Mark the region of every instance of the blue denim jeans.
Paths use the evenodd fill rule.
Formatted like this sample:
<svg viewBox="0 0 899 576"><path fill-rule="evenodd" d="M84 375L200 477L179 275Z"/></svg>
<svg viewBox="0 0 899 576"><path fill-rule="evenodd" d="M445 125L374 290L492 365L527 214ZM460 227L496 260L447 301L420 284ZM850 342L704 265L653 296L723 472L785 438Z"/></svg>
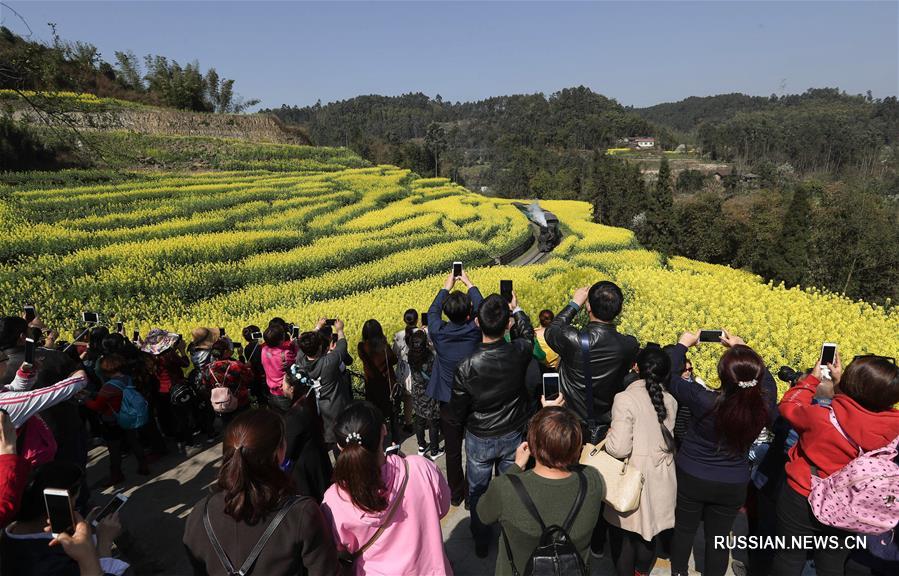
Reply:
<svg viewBox="0 0 899 576"><path fill-rule="evenodd" d="M520 430L500 437L480 438L467 431L465 440L466 458L466 472L469 488L469 500L471 520L471 530L476 544L488 545L490 538L490 532L488 527L481 523L477 513L477 504L481 495L486 491L495 470L497 475L505 472L514 462L516 449L523 440L523 435Z"/></svg>

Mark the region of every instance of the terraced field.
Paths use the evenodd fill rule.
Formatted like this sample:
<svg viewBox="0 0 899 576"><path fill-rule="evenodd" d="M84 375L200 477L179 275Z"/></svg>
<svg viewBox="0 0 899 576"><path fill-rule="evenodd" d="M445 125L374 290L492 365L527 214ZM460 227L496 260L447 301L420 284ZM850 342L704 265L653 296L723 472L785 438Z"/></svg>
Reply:
<svg viewBox="0 0 899 576"><path fill-rule="evenodd" d="M527 220L509 201L483 197L443 179L425 179L391 166L361 167L365 163L345 150L294 148L294 152L246 160L245 170L196 173L151 173L117 183L52 189L39 187L0 189L0 218L3 228L0 250L0 312L17 313L25 301L35 301L50 324L75 330L81 311L95 310L126 322L128 329L162 326L184 332L197 325L223 326L234 335L247 323L264 324L275 315L306 326L322 315L345 318L351 341L356 342L363 321L375 316L390 330L399 329L401 314L407 307L427 308L453 260L464 260L473 280L487 293L497 290L500 278L513 278L520 300L533 316L542 308L561 309L574 288L607 277L623 286L628 297L620 328L647 342L672 343L683 328L727 328L741 335L763 355L773 369L782 364L810 367L824 340L839 342L844 359L863 352L899 354L899 310L887 310L827 294L769 285L744 272L674 257L663 266L658 256L637 246L631 231L591 224L588 203L556 200L543 203L563 222L565 238L546 262L525 268L493 265L500 256L527 241L531 233ZM706 346L694 355L698 372L713 384L717 346ZM296 154L315 160L301 166Z"/></svg>

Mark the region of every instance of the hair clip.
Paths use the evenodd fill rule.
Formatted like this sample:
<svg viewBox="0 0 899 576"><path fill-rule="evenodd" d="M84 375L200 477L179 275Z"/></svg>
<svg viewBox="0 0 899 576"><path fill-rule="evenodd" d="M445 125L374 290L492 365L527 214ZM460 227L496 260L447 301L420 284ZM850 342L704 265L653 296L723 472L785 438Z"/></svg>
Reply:
<svg viewBox="0 0 899 576"><path fill-rule="evenodd" d="M742 381L738 382L738 386L741 388L750 388L755 386L759 383L757 379L753 379L749 381Z"/></svg>
<svg viewBox="0 0 899 576"><path fill-rule="evenodd" d="M345 440L345 444L348 445L353 443L361 445L362 441L362 437L360 433L356 432L351 432L346 436Z"/></svg>

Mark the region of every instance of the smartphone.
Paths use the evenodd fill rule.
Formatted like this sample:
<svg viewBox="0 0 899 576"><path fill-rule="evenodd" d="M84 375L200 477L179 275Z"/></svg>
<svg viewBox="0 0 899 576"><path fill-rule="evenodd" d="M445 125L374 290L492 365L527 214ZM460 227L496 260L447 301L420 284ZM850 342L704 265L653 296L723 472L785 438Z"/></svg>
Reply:
<svg viewBox="0 0 899 576"><path fill-rule="evenodd" d="M30 338L26 338L25 345L25 355L24 362L29 364L33 366L35 361L35 343L34 339Z"/></svg>
<svg viewBox="0 0 899 576"><path fill-rule="evenodd" d="M420 313L421 325L423 326L427 326L428 324L428 316L427 311L425 311Z"/></svg>
<svg viewBox="0 0 899 576"><path fill-rule="evenodd" d="M500 293L506 300L506 301L511 303L512 300L513 284L512 280L500 280Z"/></svg>
<svg viewBox="0 0 899 576"><path fill-rule="evenodd" d="M453 276L457 278L461 276L462 274L462 262L458 261L454 262L453 263Z"/></svg>
<svg viewBox="0 0 899 576"><path fill-rule="evenodd" d="M128 497L120 493L113 496L110 500L103 508L92 522L92 526L97 527L100 522L105 518L118 511L127 502Z"/></svg>
<svg viewBox="0 0 899 576"><path fill-rule="evenodd" d="M124 332L124 326L123 322L120 321L116 323L116 333L123 334Z"/></svg>
<svg viewBox="0 0 899 576"><path fill-rule="evenodd" d="M723 330L700 330L699 342L720 343L723 335Z"/></svg>
<svg viewBox="0 0 899 576"><path fill-rule="evenodd" d="M223 338L227 335L226 334L225 328L221 327L219 327L220 334L219 338Z"/></svg>
<svg viewBox="0 0 899 576"><path fill-rule="evenodd" d="M335 318L329 318L325 320L325 326L334 326L336 322L337 319Z"/></svg>
<svg viewBox="0 0 899 576"><path fill-rule="evenodd" d="M825 366L828 364L833 364L835 360L835 357L837 349L837 343L823 343L822 350L820 358L820 362L821 366Z"/></svg>
<svg viewBox="0 0 899 576"><path fill-rule="evenodd" d="M74 513L70 495L68 491L61 489L45 488L43 492L47 514L49 518L51 527L51 533L54 538L63 533L68 533L73 534L75 524Z"/></svg>
<svg viewBox="0 0 899 576"><path fill-rule="evenodd" d="M99 317L98 313L92 312L82 312L82 318L85 323L94 324L99 323Z"/></svg>
<svg viewBox="0 0 899 576"><path fill-rule="evenodd" d="M300 327L298 326L294 326L292 330L292 338L295 340L299 338L300 332Z"/></svg>
<svg viewBox="0 0 899 576"><path fill-rule="evenodd" d="M24 307L24 314L26 322L30 324L36 317L36 313L34 305L26 304Z"/></svg>
<svg viewBox="0 0 899 576"><path fill-rule="evenodd" d="M250 336L252 340L261 340L263 337L262 332L258 331L254 332L252 332Z"/></svg>
<svg viewBox="0 0 899 576"><path fill-rule="evenodd" d="M140 339L140 334L139 330L134 330L133 332L133 336L132 340L137 343Z"/></svg>
<svg viewBox="0 0 899 576"><path fill-rule="evenodd" d="M559 373L543 373L543 395L546 400L555 400L559 394Z"/></svg>
<svg viewBox="0 0 899 576"><path fill-rule="evenodd" d="M331 336L331 342L335 344L338 342L338 336L336 333L332 333Z"/></svg>

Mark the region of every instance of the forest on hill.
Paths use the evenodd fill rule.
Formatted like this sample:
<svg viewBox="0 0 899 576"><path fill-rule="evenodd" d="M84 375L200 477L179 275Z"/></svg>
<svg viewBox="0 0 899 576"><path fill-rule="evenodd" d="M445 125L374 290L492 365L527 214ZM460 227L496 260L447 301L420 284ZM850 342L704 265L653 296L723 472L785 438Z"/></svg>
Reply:
<svg viewBox="0 0 899 576"><path fill-rule="evenodd" d="M701 97L639 109L630 108L582 86L553 93L496 97L472 103L454 103L420 93L392 97L371 95L307 107L285 106L270 111L286 123L302 126L316 143L348 146L371 162L395 164L422 173L444 175L475 190L485 188L497 196L587 200L593 204L595 222L632 229L643 244L658 251L748 269L770 280L792 285L814 286L874 301L899 298L899 149L899 105L894 97L875 99L870 95L850 95L833 88L812 89L797 95L762 97L735 94ZM732 171L719 182L698 170L673 170L664 159L659 171L648 177L639 164L645 157L619 159L604 152L628 137L654 135L658 146L669 151L683 142L695 149L698 159L732 164ZM658 150L655 162L667 155Z"/></svg>

